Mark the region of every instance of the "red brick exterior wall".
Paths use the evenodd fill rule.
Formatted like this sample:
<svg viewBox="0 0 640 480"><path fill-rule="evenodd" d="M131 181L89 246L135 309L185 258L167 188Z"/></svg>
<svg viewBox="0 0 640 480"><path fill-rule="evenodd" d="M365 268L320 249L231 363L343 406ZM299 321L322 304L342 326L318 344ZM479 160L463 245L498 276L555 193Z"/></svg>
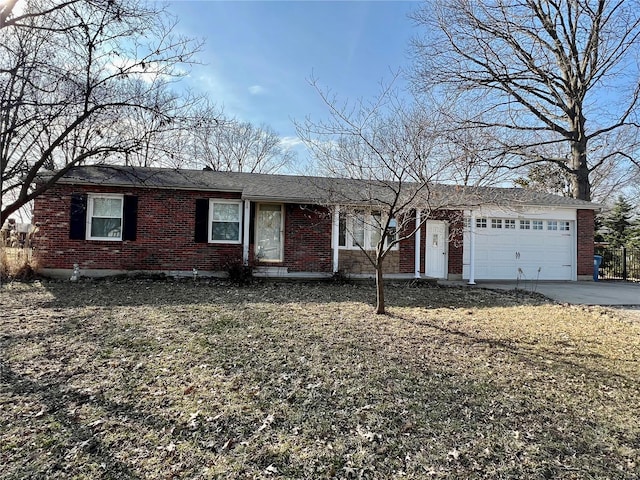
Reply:
<svg viewBox="0 0 640 480"><path fill-rule="evenodd" d="M81 269L191 271L194 267L201 271L222 271L227 262L242 259L242 244L226 244L196 243L194 239L195 221L195 201L202 198L239 199L240 195L236 193L220 193L162 189L122 188L108 188L96 186L78 186L58 185L36 199L33 220L41 225L36 241L42 267L52 269L71 269L74 263L79 263ZM71 193L112 193L138 195L137 236L135 241L70 240L69 235ZM285 213L285 262L275 265L288 267L290 271L331 272L331 221L325 209L288 204Z"/></svg>
<svg viewBox="0 0 640 480"><path fill-rule="evenodd" d="M400 254L399 259L399 273L406 273L410 274L415 272L415 235L400 242L399 250ZM407 222L405 232L399 232L403 235L406 235L415 229L415 214L412 219ZM423 257L423 251L422 252Z"/></svg>
<svg viewBox="0 0 640 480"><path fill-rule="evenodd" d="M171 190L167 189L149 189L131 188L123 189L94 186L76 186L58 185L35 200L34 221L40 223L37 246L41 263L44 268L72 269L73 263L79 263L81 269L150 270L173 270L190 271L194 267L199 270L220 271L229 260L242 258L242 246L237 244L218 244L198 243L194 242L195 216L195 200L201 198L238 199L239 194ZM137 236L135 241L115 241L71 240L69 236L70 204L72 193L118 193L138 196Z"/></svg>
<svg viewBox="0 0 640 480"><path fill-rule="evenodd" d="M595 214L593 210L577 210L577 276L585 275L592 276L594 267L593 263L594 247L594 216Z"/></svg>
<svg viewBox="0 0 640 480"><path fill-rule="evenodd" d="M287 204L285 211L285 241L283 266L287 266L289 272L321 272L330 273L332 269L332 247L331 243L332 221L329 210L323 207L293 204Z"/></svg>

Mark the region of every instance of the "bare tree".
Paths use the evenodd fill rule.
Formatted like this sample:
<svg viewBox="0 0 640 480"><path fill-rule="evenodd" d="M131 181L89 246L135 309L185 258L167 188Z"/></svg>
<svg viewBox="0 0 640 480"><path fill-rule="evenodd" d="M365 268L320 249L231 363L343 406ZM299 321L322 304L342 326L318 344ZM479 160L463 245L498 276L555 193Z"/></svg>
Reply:
<svg viewBox="0 0 640 480"><path fill-rule="evenodd" d="M295 157L295 153L284 146L279 135L269 127L265 125L258 127L248 122L243 122L231 119L214 122L203 122L199 127L194 129L194 145L199 154L198 159L208 167L215 171L230 171L260 173L273 173L289 165Z"/></svg>
<svg viewBox="0 0 640 480"><path fill-rule="evenodd" d="M391 87L385 88L377 99L371 102L342 103L334 96L320 88L316 80L310 81L329 110L330 116L327 121L313 121L309 119L296 123L297 133L315 157L322 175L350 179L346 187L338 181L325 182L320 188L335 188L334 192L326 192L330 200L327 205L332 211L339 208L341 228L361 251L375 271L377 300L375 312L385 314L384 280L384 261L392 250L402 241L413 237L426 220L428 212L442 206L443 198L432 195L431 180L440 178L449 165L432 155L437 137L428 111L419 107L411 108L398 99ZM426 214L416 223L416 211Z"/></svg>
<svg viewBox="0 0 640 480"><path fill-rule="evenodd" d="M126 121L130 132L138 139L140 144L138 149L127 152L119 158L111 157L109 163L114 163L144 167L195 168L201 167L200 158L202 154L198 139L199 132L204 129L215 128L225 121L221 110L214 105L206 95L194 96L188 92L181 97L181 108L170 118L159 117L145 110L136 110ZM158 95L166 95L167 91L160 91Z"/></svg>
<svg viewBox="0 0 640 480"><path fill-rule="evenodd" d="M258 127L250 123L227 118L222 110L215 106L207 97L201 97L179 118L175 118L170 124L149 116L147 112L140 111L141 118L133 123L132 128L143 127L139 137L145 139L143 148L128 155L123 163L139 166L158 166L178 168L208 168L215 171L229 171L259 173L273 173L290 165L295 157L295 152L285 146L281 138L268 126ZM156 129L144 129L152 121L160 122Z"/></svg>
<svg viewBox="0 0 640 480"><path fill-rule="evenodd" d="M119 155L124 157L143 148L150 131L162 128L182 113L185 105L180 96L170 92L169 84L184 74L184 69L198 48L191 40L173 35L174 20L161 8L134 0L118 1L70 1L57 4L33 0L25 2L26 8L18 17L2 11L4 26L0 30L0 190L9 203L0 207L0 222L47 189L72 166L85 162L99 162ZM56 169L57 174L34 188L34 183L39 172Z"/></svg>
<svg viewBox="0 0 640 480"><path fill-rule="evenodd" d="M460 102L485 106L483 115L459 128L489 131L496 140L494 152L487 157L504 160L499 166L516 169L540 163L551 163L568 174L572 196L589 201L592 195L590 175L608 164L640 164L635 157L638 141L637 109L640 90L640 66L637 62L640 37L640 5L635 0L592 0L576 1L524 0L520 2L472 0L432 0L414 14L414 20L426 30L424 37L414 42L416 59L415 84L420 91L443 92Z"/></svg>

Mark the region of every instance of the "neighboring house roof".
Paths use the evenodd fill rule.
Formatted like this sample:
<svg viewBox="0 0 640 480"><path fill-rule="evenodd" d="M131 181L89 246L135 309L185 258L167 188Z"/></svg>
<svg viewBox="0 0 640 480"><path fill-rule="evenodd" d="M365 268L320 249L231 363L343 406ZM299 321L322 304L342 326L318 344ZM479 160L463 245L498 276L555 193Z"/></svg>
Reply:
<svg viewBox="0 0 640 480"><path fill-rule="evenodd" d="M484 205L531 206L590 209L599 210L602 206L589 202L520 188L468 187L440 184L422 185L410 182L404 183L373 181L355 179L249 173L107 165L74 167L58 180L58 184L85 185L103 185L125 187L158 188L220 192L238 192L243 199L258 201L279 201L287 203L344 204L350 205L383 204L393 200L396 191L402 191L404 198L415 196L417 190L421 202L433 208L458 208ZM53 174L40 175L40 181L44 181Z"/></svg>

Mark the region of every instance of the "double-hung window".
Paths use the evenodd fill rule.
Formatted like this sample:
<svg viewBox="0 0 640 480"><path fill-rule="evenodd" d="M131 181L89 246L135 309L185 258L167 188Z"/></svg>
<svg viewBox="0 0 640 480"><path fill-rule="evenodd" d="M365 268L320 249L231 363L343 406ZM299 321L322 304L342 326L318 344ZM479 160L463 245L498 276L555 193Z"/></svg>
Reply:
<svg viewBox="0 0 640 480"><path fill-rule="evenodd" d="M92 240L97 240L118 241L122 240L123 214L123 195L92 194L87 197L87 239Z"/></svg>
<svg viewBox="0 0 640 480"><path fill-rule="evenodd" d="M242 202L240 201L211 199L209 207L209 241L212 243L241 243L241 236Z"/></svg>

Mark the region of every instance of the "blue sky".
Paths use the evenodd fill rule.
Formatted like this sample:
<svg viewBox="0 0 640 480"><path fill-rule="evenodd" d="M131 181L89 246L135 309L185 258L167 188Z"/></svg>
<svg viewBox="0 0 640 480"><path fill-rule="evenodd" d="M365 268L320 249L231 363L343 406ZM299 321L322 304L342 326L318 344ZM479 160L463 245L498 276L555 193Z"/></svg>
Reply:
<svg viewBox="0 0 640 480"><path fill-rule="evenodd" d="M295 137L295 129L291 119L303 120L306 115L318 120L327 116L327 111L307 80L313 75L323 85L344 99L373 98L379 91L381 81L390 81L393 72L410 65L409 41L417 32L408 15L419 6L419 2L401 1L239 1L175 0L169 3L169 10L179 18L178 32L204 40L207 44L198 58L204 65L195 66L186 81L193 90L204 92L230 116L257 124L267 124L283 137Z"/></svg>

